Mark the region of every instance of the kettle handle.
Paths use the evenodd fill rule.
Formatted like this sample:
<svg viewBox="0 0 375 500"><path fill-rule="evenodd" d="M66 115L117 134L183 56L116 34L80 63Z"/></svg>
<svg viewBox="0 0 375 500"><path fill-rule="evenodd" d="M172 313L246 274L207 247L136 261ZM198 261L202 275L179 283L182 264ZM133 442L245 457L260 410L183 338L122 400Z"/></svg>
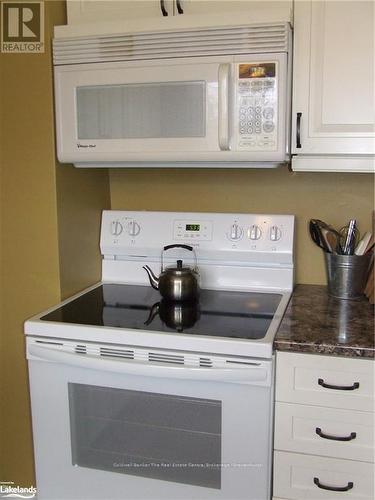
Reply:
<svg viewBox="0 0 375 500"><path fill-rule="evenodd" d="M193 251L193 247L188 245L182 244L172 244L164 247L163 250L164 251L174 248L183 248L190 251Z"/></svg>
<svg viewBox="0 0 375 500"><path fill-rule="evenodd" d="M182 244L171 244L164 246L164 247L161 253L161 272L165 271L164 270L163 256L164 252L170 249L175 248L182 248L193 252L195 264L194 263L195 271L198 272L197 259L196 253L193 247L188 245Z"/></svg>

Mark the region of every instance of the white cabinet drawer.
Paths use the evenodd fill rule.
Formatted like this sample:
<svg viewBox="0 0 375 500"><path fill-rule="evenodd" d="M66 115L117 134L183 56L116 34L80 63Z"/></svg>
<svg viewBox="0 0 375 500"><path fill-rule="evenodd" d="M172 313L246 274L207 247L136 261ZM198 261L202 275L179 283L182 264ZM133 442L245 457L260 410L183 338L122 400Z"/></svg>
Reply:
<svg viewBox="0 0 375 500"><path fill-rule="evenodd" d="M374 411L374 360L368 360L315 355L277 352L276 382L276 400L281 401L348 409L354 408L361 411Z"/></svg>
<svg viewBox="0 0 375 500"><path fill-rule="evenodd" d="M364 499L373 500L374 494L373 464L305 455L275 451L274 456L274 496L294 500L345 499L360 500ZM325 488L342 488L338 491L333 491Z"/></svg>
<svg viewBox="0 0 375 500"><path fill-rule="evenodd" d="M374 425L372 413L294 404L283 403L277 402L275 412L275 436L274 449L280 450L353 460L374 462ZM345 437L346 441L336 439Z"/></svg>

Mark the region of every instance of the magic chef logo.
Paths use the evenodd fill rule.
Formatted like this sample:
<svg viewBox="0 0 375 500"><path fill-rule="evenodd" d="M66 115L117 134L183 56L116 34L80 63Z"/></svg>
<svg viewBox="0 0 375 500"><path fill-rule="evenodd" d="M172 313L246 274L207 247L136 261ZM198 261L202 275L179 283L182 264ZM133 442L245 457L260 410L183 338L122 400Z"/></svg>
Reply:
<svg viewBox="0 0 375 500"><path fill-rule="evenodd" d="M1 6L1 51L5 53L44 53L44 1L35 2L31 1L21 2L2 1Z"/></svg>
<svg viewBox="0 0 375 500"><path fill-rule="evenodd" d="M0 499L5 498L13 498L28 499L32 499L36 497L37 490L34 486L26 487L14 486L14 482L0 482Z"/></svg>
<svg viewBox="0 0 375 500"><path fill-rule="evenodd" d="M77 143L77 147L78 149L85 148L83 149L88 148L95 148L96 146L96 144L85 144Z"/></svg>

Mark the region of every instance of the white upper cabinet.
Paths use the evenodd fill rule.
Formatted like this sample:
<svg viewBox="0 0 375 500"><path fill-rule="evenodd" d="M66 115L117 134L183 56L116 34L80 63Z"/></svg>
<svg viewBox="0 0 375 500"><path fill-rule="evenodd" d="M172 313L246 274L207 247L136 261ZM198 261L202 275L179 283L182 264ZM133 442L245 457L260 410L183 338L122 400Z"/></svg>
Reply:
<svg viewBox="0 0 375 500"><path fill-rule="evenodd" d="M229 23L231 15L239 12L248 13L249 17L243 21L247 23L256 22L271 22L286 21L290 20L293 5L291 0L261 0L263 1L255 0L181 0L178 2L175 0L175 13L178 13L178 4L183 9L184 15L207 15L207 20L212 15L218 13L226 13Z"/></svg>
<svg viewBox="0 0 375 500"><path fill-rule="evenodd" d="M219 14L227 15L228 23L232 22L230 17L239 13L248 13L249 17L245 18L243 23L260 22L272 22L287 21L291 20L292 0L184 0L129 0L67 0L68 25L78 25L94 23L102 23L114 21L130 21L146 19L169 17L196 16L203 17L206 25L215 24L215 17Z"/></svg>
<svg viewBox="0 0 375 500"><path fill-rule="evenodd" d="M294 25L294 53L292 123L292 152L294 156L292 162L292 170L374 172L375 137L374 132L374 1L352 1L312 0L295 2Z"/></svg>
<svg viewBox="0 0 375 500"><path fill-rule="evenodd" d="M164 3L159 0L67 0L67 10L68 24L82 24L104 22L122 19L132 20L142 18L163 17L162 8L163 6L166 13L173 16L174 0L164 0Z"/></svg>

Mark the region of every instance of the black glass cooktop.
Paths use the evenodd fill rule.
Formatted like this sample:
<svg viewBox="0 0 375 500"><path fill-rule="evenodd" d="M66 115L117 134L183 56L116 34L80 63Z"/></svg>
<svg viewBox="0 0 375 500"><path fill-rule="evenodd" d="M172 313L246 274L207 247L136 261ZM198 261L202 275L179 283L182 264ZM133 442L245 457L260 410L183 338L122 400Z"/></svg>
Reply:
<svg viewBox="0 0 375 500"><path fill-rule="evenodd" d="M201 290L200 300L195 304L168 303L162 300L159 292L148 286L125 285L119 284L103 284L41 318L45 321L123 328L159 332L174 332L209 336L251 339L260 339L265 336L282 296L278 294L226 291Z"/></svg>

